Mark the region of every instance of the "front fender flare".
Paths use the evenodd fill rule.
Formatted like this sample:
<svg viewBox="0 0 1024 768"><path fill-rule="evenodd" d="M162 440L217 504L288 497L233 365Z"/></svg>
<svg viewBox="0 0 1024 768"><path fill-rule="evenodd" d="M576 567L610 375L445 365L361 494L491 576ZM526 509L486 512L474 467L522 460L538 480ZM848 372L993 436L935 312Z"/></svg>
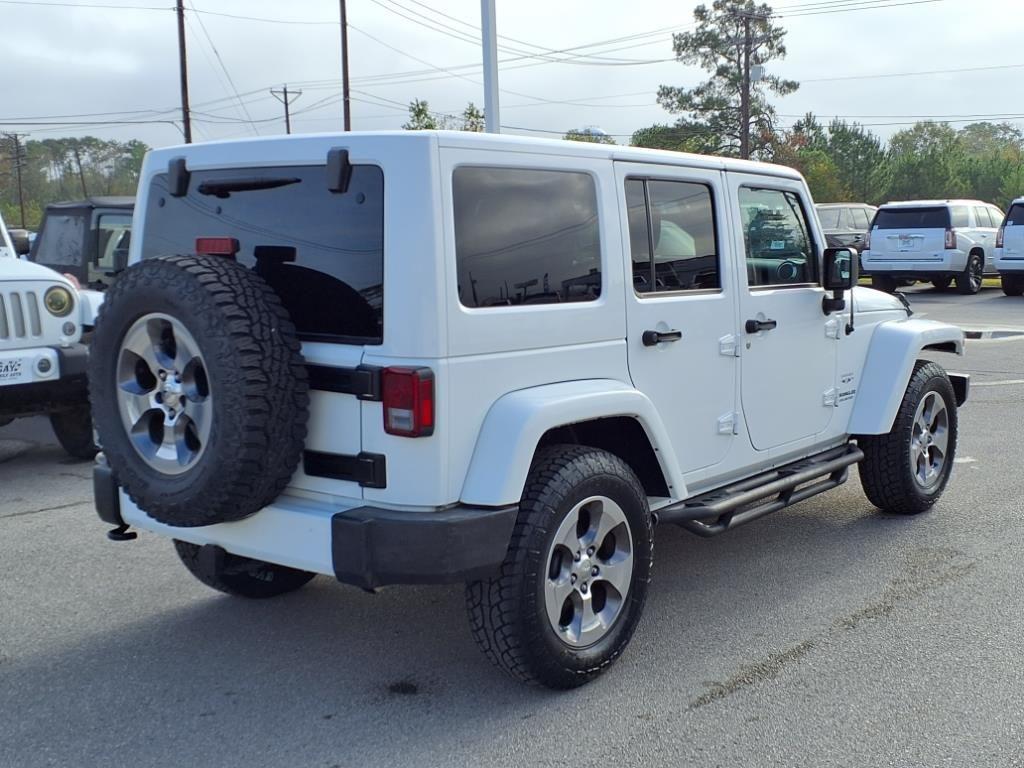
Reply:
<svg viewBox="0 0 1024 768"><path fill-rule="evenodd" d="M928 347L963 355L964 335L960 328L943 323L921 319L908 319L881 323L874 331L862 372L848 432L855 435L885 434L890 431L920 352Z"/></svg>
<svg viewBox="0 0 1024 768"><path fill-rule="evenodd" d="M624 416L634 418L641 424L657 456L671 496L684 499L686 490L668 434L654 405L643 393L617 380L583 380L545 385L512 392L497 400L486 415L469 467L461 496L462 503L477 506L499 506L519 503L536 448L544 434L554 428L602 418Z"/></svg>

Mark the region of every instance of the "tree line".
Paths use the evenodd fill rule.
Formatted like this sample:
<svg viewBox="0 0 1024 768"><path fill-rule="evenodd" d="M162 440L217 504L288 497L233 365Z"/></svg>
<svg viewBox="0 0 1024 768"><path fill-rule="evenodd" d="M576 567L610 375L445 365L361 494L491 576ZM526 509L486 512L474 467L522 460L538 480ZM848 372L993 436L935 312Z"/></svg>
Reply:
<svg viewBox="0 0 1024 768"><path fill-rule="evenodd" d="M95 137L59 138L26 141L7 135L0 137L0 210L7 225L12 228L21 224L22 201L24 206L25 226L37 229L46 205L54 202L95 196L135 194L143 158L149 147L139 140L120 141L99 139ZM18 170L21 176L20 190L24 200L19 202Z"/></svg>

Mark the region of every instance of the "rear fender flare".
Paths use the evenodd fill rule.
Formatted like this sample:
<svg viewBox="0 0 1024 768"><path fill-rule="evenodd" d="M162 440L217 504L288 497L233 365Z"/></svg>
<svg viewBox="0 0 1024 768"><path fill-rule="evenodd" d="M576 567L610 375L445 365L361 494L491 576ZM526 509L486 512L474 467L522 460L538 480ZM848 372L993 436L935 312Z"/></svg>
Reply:
<svg viewBox="0 0 1024 768"><path fill-rule="evenodd" d="M634 418L641 424L657 457L672 498L686 498L686 489L667 431L653 404L647 396L630 386L615 380L584 380L546 385L512 392L497 400L486 415L469 467L461 496L462 504L478 506L497 506L519 503L536 449L544 434L554 428L602 418L625 416Z"/></svg>

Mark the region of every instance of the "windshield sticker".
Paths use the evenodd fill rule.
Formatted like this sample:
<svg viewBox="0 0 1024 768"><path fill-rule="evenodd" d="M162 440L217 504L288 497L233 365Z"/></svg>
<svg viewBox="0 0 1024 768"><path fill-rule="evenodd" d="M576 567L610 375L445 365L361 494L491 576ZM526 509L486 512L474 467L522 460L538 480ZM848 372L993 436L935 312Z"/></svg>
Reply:
<svg viewBox="0 0 1024 768"><path fill-rule="evenodd" d="M785 240L771 240L770 250L785 250Z"/></svg>

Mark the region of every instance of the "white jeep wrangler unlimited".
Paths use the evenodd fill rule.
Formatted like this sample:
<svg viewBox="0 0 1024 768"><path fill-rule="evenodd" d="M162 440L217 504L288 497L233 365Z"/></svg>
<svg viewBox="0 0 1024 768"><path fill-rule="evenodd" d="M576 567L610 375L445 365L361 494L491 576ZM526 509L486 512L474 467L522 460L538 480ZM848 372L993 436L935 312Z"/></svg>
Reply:
<svg viewBox="0 0 1024 768"><path fill-rule="evenodd" d="M19 417L46 414L62 447L75 458L91 459L96 453L87 394L86 363L87 351L81 340L86 323L91 323L95 313L93 297L81 295L71 281L50 269L18 258L7 231L0 218L0 428Z"/></svg>
<svg viewBox="0 0 1024 768"><path fill-rule="evenodd" d="M208 586L233 594L261 598L297 589L318 573L368 589L399 583L464 582L472 630L484 653L515 677L562 689L590 681L622 653L640 619L651 574L654 523L676 523L703 537L715 535L841 484L856 462L870 503L889 512L912 514L931 508L947 484L956 448L958 407L967 397L968 381L920 358L935 350L962 353L963 335L957 327L915 319L896 297L853 286L857 259L846 249L826 249L803 178L784 167L640 149L458 133L398 132L307 136L196 145L150 152L142 174L129 267L106 295L90 360L91 397L103 451L95 472L97 509L116 539L135 537L129 526L170 536L187 568Z"/></svg>

